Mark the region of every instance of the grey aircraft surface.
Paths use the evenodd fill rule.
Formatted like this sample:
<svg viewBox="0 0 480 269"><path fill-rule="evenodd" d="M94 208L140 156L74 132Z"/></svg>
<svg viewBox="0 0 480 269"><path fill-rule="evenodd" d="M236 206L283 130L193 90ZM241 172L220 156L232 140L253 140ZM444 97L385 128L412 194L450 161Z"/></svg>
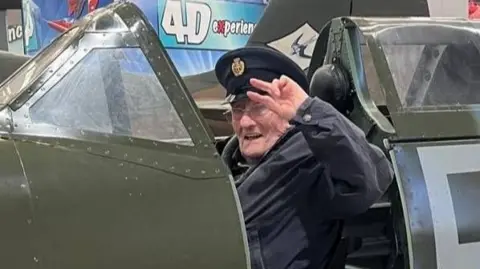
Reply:
<svg viewBox="0 0 480 269"><path fill-rule="evenodd" d="M218 150L221 146L206 119L210 105L196 101L175 69L153 28L135 5L121 0L86 16L33 58L1 53L0 60L3 81L0 85L0 164L0 268L222 268L237 269L250 268L242 214L230 173L220 160ZM384 198L364 214L346 222L331 256L329 269L350 268L376 268L445 269L476 268L480 261L480 216L476 208L480 200L479 109L480 64L480 24L462 19L338 17L330 20L319 34L308 70L311 81L310 94L328 101L363 130L371 142L380 146L391 157L397 179Z"/></svg>

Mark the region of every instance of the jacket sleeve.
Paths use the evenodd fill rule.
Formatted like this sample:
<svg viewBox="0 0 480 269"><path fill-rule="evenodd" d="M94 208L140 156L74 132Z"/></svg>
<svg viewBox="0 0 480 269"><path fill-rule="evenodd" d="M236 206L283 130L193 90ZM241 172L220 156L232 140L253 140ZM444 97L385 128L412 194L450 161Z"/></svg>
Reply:
<svg viewBox="0 0 480 269"><path fill-rule="evenodd" d="M329 104L317 98L308 98L297 111L297 115L292 119L291 124L301 131L307 143L319 164L314 174L318 177L315 189L317 193L322 210L321 215L326 218L347 218L364 212L383 195L393 180L393 170L390 162L381 150L367 141L363 132L349 120Z"/></svg>

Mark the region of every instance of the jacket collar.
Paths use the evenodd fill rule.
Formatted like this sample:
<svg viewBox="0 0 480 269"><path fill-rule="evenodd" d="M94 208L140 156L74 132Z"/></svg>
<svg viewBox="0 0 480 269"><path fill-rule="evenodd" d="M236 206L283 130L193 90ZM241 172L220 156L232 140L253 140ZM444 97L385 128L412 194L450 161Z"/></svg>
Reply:
<svg viewBox="0 0 480 269"><path fill-rule="evenodd" d="M229 140L225 146L222 152L221 156L224 163L228 166L232 173L234 177L236 177L242 174L251 166L243 156L240 151L238 137L234 135Z"/></svg>

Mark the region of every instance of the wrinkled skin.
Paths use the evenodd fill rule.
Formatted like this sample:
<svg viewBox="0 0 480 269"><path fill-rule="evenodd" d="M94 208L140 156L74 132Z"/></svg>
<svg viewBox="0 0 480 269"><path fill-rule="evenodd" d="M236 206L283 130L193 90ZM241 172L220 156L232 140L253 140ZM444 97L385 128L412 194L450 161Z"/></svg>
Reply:
<svg viewBox="0 0 480 269"><path fill-rule="evenodd" d="M248 98L240 100L232 104L231 118L234 131L239 139L240 150L243 156L248 160L254 160L259 158L265 154L277 141L285 132L289 126L289 122L294 116L300 106L308 97L304 90L295 82L286 76L283 76L279 79L274 79L271 83L256 79L251 79L249 84L257 89L262 91L267 94L263 95L250 91L247 92Z"/></svg>
<svg viewBox="0 0 480 269"><path fill-rule="evenodd" d="M259 158L269 150L284 133L288 126L288 121L283 119L263 105L246 98L232 104L232 113L231 118L234 131L238 137L240 150L243 156L248 160L254 160Z"/></svg>

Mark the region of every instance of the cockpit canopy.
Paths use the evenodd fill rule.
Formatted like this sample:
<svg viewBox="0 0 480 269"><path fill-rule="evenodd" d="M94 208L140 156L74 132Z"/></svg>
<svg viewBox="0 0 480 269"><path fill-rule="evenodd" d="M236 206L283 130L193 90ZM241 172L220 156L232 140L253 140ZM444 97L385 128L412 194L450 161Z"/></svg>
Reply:
<svg viewBox="0 0 480 269"><path fill-rule="evenodd" d="M70 29L58 37L47 47L26 63L0 85L0 108L10 107L15 115L23 115L15 118L15 123L22 126L33 125L68 130L77 130L159 141L165 141L193 145L192 130L201 126L189 126L184 122L195 115L179 115L175 107L182 107L182 102L188 105L189 101L163 48L146 21L138 10L129 10L136 7L120 2L106 9L99 9L85 17ZM183 93L178 96L169 96L168 92L176 88ZM126 21L121 18L121 12L130 12Z"/></svg>
<svg viewBox="0 0 480 269"><path fill-rule="evenodd" d="M480 112L480 95L478 91L480 84L480 23L463 19L427 18L366 18L346 17L332 20L332 26L325 30L330 31L329 42L323 41L328 48L325 63L339 61L350 71L355 90L363 106L372 119L387 133L392 133L401 138L442 137L456 137L477 135L478 131L470 126L478 125L471 113L475 111ZM378 111L378 106L385 106L392 121L392 127ZM446 119L453 124L440 126Z"/></svg>
<svg viewBox="0 0 480 269"><path fill-rule="evenodd" d="M461 25L455 25L424 23L418 21L402 26L392 26L391 28L379 31L376 38L383 51L402 107L406 109L419 109L429 107L434 107L443 109L439 107L480 104L480 95L478 91L480 84L480 32L475 28L467 28Z"/></svg>

